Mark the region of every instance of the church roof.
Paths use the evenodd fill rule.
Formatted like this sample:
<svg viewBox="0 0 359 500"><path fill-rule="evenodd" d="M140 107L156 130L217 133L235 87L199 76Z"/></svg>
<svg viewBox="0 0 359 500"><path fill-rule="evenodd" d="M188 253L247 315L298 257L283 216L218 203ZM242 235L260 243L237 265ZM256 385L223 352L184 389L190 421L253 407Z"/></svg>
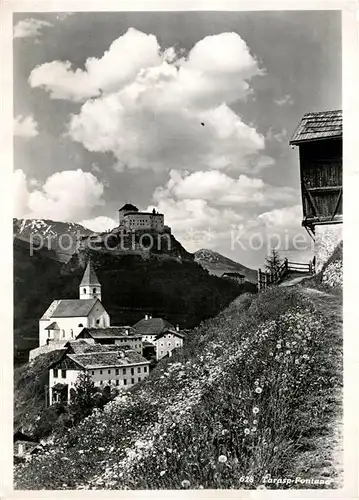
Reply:
<svg viewBox="0 0 359 500"><path fill-rule="evenodd" d="M96 285L100 286L100 283L94 270L93 267L91 260L89 258L80 286L83 286Z"/></svg>
<svg viewBox="0 0 359 500"><path fill-rule="evenodd" d="M129 203L127 203L118 210L120 211L136 211L137 213L138 209L136 206L135 206Z"/></svg>
<svg viewBox="0 0 359 500"><path fill-rule="evenodd" d="M145 318L137 322L133 327L137 332L143 335L157 335L161 333L165 330L170 330L174 331L175 330L174 326L169 323L168 321L161 318L153 318L145 319Z"/></svg>
<svg viewBox="0 0 359 500"><path fill-rule="evenodd" d="M87 317L90 312L98 300L96 297L92 299L69 299L55 300L48 309L45 313L41 319L49 319L52 317L56 318L63 317ZM55 302L56 308L55 306L52 310L51 307Z"/></svg>

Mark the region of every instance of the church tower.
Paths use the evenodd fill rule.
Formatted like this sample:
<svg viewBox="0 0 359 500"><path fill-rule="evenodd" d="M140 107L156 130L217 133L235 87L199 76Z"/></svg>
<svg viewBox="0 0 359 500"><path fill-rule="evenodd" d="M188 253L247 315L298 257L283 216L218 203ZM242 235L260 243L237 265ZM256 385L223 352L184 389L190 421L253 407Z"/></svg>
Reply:
<svg viewBox="0 0 359 500"><path fill-rule="evenodd" d="M101 302L101 285L98 279L94 270L90 259L89 259L84 273L83 278L79 287L79 299L89 299L98 298Z"/></svg>

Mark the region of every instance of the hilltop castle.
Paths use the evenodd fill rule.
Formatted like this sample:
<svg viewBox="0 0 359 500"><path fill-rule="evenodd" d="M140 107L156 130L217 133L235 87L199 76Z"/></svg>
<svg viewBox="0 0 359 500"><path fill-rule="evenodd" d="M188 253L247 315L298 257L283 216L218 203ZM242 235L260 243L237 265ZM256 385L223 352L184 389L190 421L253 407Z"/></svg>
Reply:
<svg viewBox="0 0 359 500"><path fill-rule="evenodd" d="M142 212L135 206L131 204L127 203L119 209L119 227L128 230L126 231L144 230L148 230L163 231L164 227L164 215L153 209L152 212Z"/></svg>

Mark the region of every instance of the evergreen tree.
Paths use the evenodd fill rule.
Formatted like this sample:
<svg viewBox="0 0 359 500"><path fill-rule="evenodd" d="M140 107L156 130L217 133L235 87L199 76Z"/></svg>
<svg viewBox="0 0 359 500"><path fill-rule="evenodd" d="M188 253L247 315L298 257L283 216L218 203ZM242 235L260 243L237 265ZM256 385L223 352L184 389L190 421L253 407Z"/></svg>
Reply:
<svg viewBox="0 0 359 500"><path fill-rule="evenodd" d="M90 415L93 409L96 405L96 398L94 397L97 392L97 390L91 377L86 371L82 371L79 375L75 384L74 389L71 396L69 410L72 417L75 423L77 423L87 416Z"/></svg>
<svg viewBox="0 0 359 500"><path fill-rule="evenodd" d="M278 252L275 247L272 247L270 255L266 258L265 264L265 268L267 272L273 273L277 272L282 263Z"/></svg>

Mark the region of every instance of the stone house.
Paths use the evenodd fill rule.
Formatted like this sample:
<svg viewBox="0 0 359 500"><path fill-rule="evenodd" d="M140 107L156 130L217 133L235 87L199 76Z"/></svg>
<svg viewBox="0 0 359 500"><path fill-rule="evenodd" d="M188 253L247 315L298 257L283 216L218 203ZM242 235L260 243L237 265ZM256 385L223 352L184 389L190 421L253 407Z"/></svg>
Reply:
<svg viewBox="0 0 359 500"><path fill-rule="evenodd" d="M57 402L69 402L71 398L71 388L73 390L80 372L85 371L89 374L94 382L95 386L103 387L110 386L125 389L130 388L148 376L150 362L141 356L139 353L132 350L119 350L113 346L101 346L92 344L87 352L67 353L59 360L50 366L49 373L49 405L53 404Z"/></svg>
<svg viewBox="0 0 359 500"><path fill-rule="evenodd" d="M156 346L156 359L159 360L166 356L172 356L172 351L177 348L181 348L183 345L184 336L180 332L173 329L166 329L156 336L155 342Z"/></svg>
<svg viewBox="0 0 359 500"><path fill-rule="evenodd" d="M120 348L124 347L128 347L142 355L143 352L142 335L137 333L135 329L129 326L109 326L105 328L88 328L90 327L83 328L76 338L79 339L85 339L88 341L105 345L115 345Z"/></svg>

